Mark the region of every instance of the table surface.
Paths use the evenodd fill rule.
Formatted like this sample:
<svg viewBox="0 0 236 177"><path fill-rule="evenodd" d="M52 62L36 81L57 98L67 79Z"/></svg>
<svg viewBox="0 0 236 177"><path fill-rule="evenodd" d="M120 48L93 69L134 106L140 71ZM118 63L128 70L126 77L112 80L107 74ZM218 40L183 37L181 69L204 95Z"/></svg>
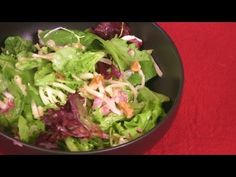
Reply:
<svg viewBox="0 0 236 177"><path fill-rule="evenodd" d="M155 144L146 154L236 154L236 92L236 23L158 23L169 35L173 40L176 45L181 56L184 67L185 80L182 100L176 117L170 128L160 141Z"/></svg>
<svg viewBox="0 0 236 177"><path fill-rule="evenodd" d="M161 140L156 143L151 149L145 152L145 154L236 154L236 76L236 23L200 23L193 22L163 23L158 23L168 34L174 42L181 56L184 67L185 81L182 99L176 117L170 127ZM17 153L17 150L11 150L11 146L5 146L3 138L0 141L0 154Z"/></svg>

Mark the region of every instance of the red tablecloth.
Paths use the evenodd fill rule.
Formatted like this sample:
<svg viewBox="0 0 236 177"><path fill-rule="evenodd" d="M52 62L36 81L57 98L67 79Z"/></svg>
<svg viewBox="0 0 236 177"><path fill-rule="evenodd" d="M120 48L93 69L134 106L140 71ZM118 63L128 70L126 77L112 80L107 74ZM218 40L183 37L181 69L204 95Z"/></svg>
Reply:
<svg viewBox="0 0 236 177"><path fill-rule="evenodd" d="M236 23L158 23L169 35L173 40L177 47L181 56L184 67L185 81L182 101L175 119L170 128L161 140L155 144L153 148L149 150L146 154L236 154Z"/></svg>
<svg viewBox="0 0 236 177"><path fill-rule="evenodd" d="M146 154L236 154L236 77L236 23L159 23L160 26L168 33L175 43L181 56L184 67L185 77L185 82L182 100L175 119L171 126L161 140L154 145ZM5 154L11 150L0 145L0 154Z"/></svg>

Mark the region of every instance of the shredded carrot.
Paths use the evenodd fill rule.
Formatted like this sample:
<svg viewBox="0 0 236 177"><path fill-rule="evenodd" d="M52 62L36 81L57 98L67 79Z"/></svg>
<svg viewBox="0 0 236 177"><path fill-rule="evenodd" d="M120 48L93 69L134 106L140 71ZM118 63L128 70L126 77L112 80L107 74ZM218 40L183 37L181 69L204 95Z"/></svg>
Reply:
<svg viewBox="0 0 236 177"><path fill-rule="evenodd" d="M132 71L137 72L141 69L141 67L138 61L134 61L131 65L131 69Z"/></svg>
<svg viewBox="0 0 236 177"><path fill-rule="evenodd" d="M96 90L99 86L101 84L103 84L104 80L103 76L99 74L100 75L95 76L92 80L89 85L90 88L91 86L91 88Z"/></svg>
<svg viewBox="0 0 236 177"><path fill-rule="evenodd" d="M122 110L127 118L131 118L132 117L134 113L133 109L127 102L123 101L122 101L118 103L119 108Z"/></svg>

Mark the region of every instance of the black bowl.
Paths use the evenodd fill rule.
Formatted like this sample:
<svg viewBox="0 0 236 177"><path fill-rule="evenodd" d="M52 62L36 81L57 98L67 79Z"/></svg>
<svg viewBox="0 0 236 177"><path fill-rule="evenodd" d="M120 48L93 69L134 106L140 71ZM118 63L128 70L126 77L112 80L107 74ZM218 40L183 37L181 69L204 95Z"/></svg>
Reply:
<svg viewBox="0 0 236 177"><path fill-rule="evenodd" d="M160 27L153 23L133 22L129 22L134 35L144 40L144 49L154 49L153 55L156 62L157 62L164 74L162 78L157 77L150 80L146 85L153 90L164 94L170 97L171 101L167 104L164 105L167 114L151 131L140 137L132 141L115 147L99 150L87 152L69 152L48 150L43 148L37 147L33 145L22 143L23 147L18 147L13 145L12 141L16 141L15 139L1 132L0 131L1 141L7 143L4 145L9 153L20 154L141 154L153 146L164 134L170 126L173 119L180 101L181 93L182 93L184 76L183 71L183 67L177 50L173 42L168 36ZM38 29L50 29L61 26L73 29L84 29L92 26L96 23L91 22L87 23L77 22L70 23L64 22L48 23L50 22L42 23L44 22L36 23L14 23L0 23L0 38L1 46L7 36L15 35L19 35L27 39L33 40L35 43L37 39L36 34Z"/></svg>

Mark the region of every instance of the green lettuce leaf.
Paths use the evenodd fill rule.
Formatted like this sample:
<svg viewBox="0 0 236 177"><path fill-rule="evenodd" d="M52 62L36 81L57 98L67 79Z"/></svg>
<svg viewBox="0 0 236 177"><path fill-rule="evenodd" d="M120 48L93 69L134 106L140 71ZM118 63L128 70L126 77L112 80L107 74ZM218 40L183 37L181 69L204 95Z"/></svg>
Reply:
<svg viewBox="0 0 236 177"><path fill-rule="evenodd" d="M133 61L138 60L140 63L143 72L145 76L145 81L147 81L152 78L156 76L156 71L152 62L151 54L148 53L146 49L141 51L137 48L136 48L134 44L128 44L126 43L128 42L118 38L113 38L113 39L105 41L103 40L99 40L103 45L107 53L111 55L118 66L122 71L129 69ZM132 78L132 81L136 84L140 82L137 77L136 78ZM129 55L129 50L133 50L134 55Z"/></svg>
<svg viewBox="0 0 236 177"><path fill-rule="evenodd" d="M131 137L132 139L137 137L141 135L142 133L146 132L147 129L146 128L147 125L150 121L152 114L152 112L150 111L146 111L137 115L130 121L125 121L124 123L124 127L127 129L121 133L128 138L130 138Z"/></svg>
<svg viewBox="0 0 236 177"><path fill-rule="evenodd" d="M150 60L143 60L145 61L141 61L139 62L141 66L141 68L145 76L145 81L147 81L156 76L157 74L154 66L152 61Z"/></svg>
<svg viewBox="0 0 236 177"><path fill-rule="evenodd" d="M92 117L95 122L99 123L99 125L103 131L108 131L111 126L116 122L123 120L124 120L125 117L123 115L119 115L112 113L111 113L107 116L103 117L103 116L100 110L98 109L97 109L93 112L92 113Z"/></svg>
<svg viewBox="0 0 236 177"><path fill-rule="evenodd" d="M65 72L69 73L82 74L80 73L94 72L95 70L95 65L99 60L105 56L105 53L103 52L87 52L83 54L76 59L69 61L67 65L66 66L67 71Z"/></svg>
<svg viewBox="0 0 236 177"><path fill-rule="evenodd" d="M64 48L63 48L59 50L54 54L53 59L53 69L57 71L61 71L60 72L65 70L66 69L65 67L68 62L72 60L76 60L81 54L76 48L68 47Z"/></svg>
<svg viewBox="0 0 236 177"><path fill-rule="evenodd" d="M66 47L66 48L61 49L56 52L53 58L53 66L54 70L64 73L66 75L73 74L77 75L82 73L93 72L95 71L95 65L101 58L105 56L105 53L103 52L87 52L83 53L79 52L74 48L70 47Z"/></svg>
<svg viewBox="0 0 236 177"><path fill-rule="evenodd" d="M162 94L158 93L155 92L150 90L150 89L145 86L146 87L141 87L143 88L139 89L138 100L141 101L155 101L159 105L164 102L170 101L169 97L166 96Z"/></svg>
<svg viewBox="0 0 236 177"><path fill-rule="evenodd" d="M82 139L70 137L67 137L64 141L66 145L66 148L70 151L74 152L79 151L89 151L99 149L101 149L105 147L109 146L109 141L100 139L101 138L96 137L88 139L86 138Z"/></svg>
<svg viewBox="0 0 236 177"><path fill-rule="evenodd" d="M52 83L56 80L56 77L51 63L49 63L39 68L36 72L34 76L34 82L36 86L43 86L48 85Z"/></svg>
<svg viewBox="0 0 236 177"><path fill-rule="evenodd" d="M19 135L20 139L21 140L25 142L33 142L41 132L45 131L45 127L44 123L39 120L35 120L29 121L22 116L20 116L18 122Z"/></svg>
<svg viewBox="0 0 236 177"><path fill-rule="evenodd" d="M131 84L135 86L141 84L142 78L140 75L141 74L135 73L133 73L128 79L128 80Z"/></svg>
<svg viewBox="0 0 236 177"><path fill-rule="evenodd" d="M43 59L37 58L38 59L32 58L26 58L24 59L23 59L17 62L15 66L16 66L17 69L22 70L30 70L44 65L48 63L49 62Z"/></svg>
<svg viewBox="0 0 236 177"><path fill-rule="evenodd" d="M103 121L101 121L100 126L102 130L107 131L108 131L108 130L114 123L119 121L124 120L125 117L122 115L111 114L113 113L110 114L103 119Z"/></svg>
<svg viewBox="0 0 236 177"><path fill-rule="evenodd" d="M27 124L27 120L22 116L20 116L18 122L19 135L20 139L21 140L25 142L29 142L29 134L30 130Z"/></svg>
<svg viewBox="0 0 236 177"><path fill-rule="evenodd" d="M6 90L8 86L8 82L4 76L4 75L0 73L0 84L1 82L0 87L0 93L1 93Z"/></svg>
<svg viewBox="0 0 236 177"><path fill-rule="evenodd" d="M0 55L0 64L4 63L5 62L11 63L13 66L16 62L16 60L13 56L7 55L3 53L1 54Z"/></svg>
<svg viewBox="0 0 236 177"><path fill-rule="evenodd" d="M5 54L10 54L11 56L11 54L15 56L21 52L23 51L32 52L36 50L37 49L33 46L32 42L24 39L19 36L12 36L8 37L5 41L5 46L4 50L3 50Z"/></svg>
<svg viewBox="0 0 236 177"><path fill-rule="evenodd" d="M139 89L138 98L138 102L135 102L131 103L132 107L134 108L135 116L130 120L124 120L124 122L123 123L119 122L114 122L113 126L118 133L122 136L124 136L129 139L133 139L138 137L144 133L149 131L156 126L158 119L165 114L164 110L162 107L162 103L170 100L169 99L168 97L162 94L158 93L152 91L146 87L142 87L144 88Z"/></svg>

